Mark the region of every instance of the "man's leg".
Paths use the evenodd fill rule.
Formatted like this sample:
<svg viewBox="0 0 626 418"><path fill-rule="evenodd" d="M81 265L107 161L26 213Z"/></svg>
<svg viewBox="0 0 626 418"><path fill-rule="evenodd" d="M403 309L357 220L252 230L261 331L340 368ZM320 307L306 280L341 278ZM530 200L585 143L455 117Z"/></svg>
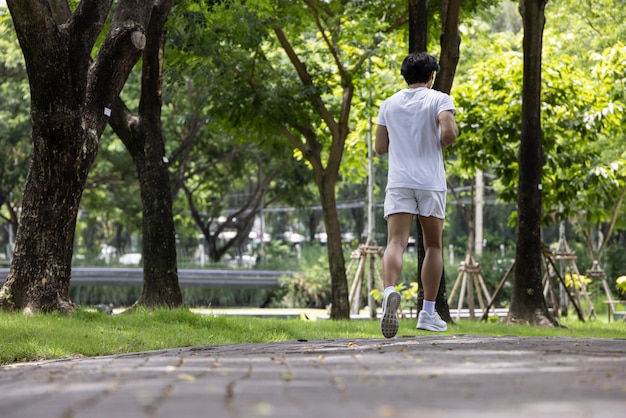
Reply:
<svg viewBox="0 0 626 418"><path fill-rule="evenodd" d="M403 261L403 254L407 247L413 215L408 213L397 213L388 216L387 220L388 228L388 236L387 245L383 257L383 275L384 293L382 314L380 322L380 328L384 337L389 338L395 336L399 328L399 322L397 316L397 311L400 305L401 297L399 293L394 289L402 269Z"/></svg>
<svg viewBox="0 0 626 418"><path fill-rule="evenodd" d="M424 299L430 301L435 301L437 296L441 277L443 270L442 240L443 226L444 220L434 217L424 217L420 216L419 218L423 233L423 239L425 251L425 257L423 263L421 277L424 290Z"/></svg>
<svg viewBox="0 0 626 418"><path fill-rule="evenodd" d="M424 291L424 307L418 317L417 328L432 331L446 331L447 325L439 316L435 310L435 303L437 296L443 270L442 237L444 220L436 217L426 217L420 216L419 220L422 227L425 252L425 256L422 267L421 274L421 280Z"/></svg>
<svg viewBox="0 0 626 418"><path fill-rule="evenodd" d="M383 279L384 287L395 286L402 270L403 262L403 255L408 244L408 240L414 215L407 213L396 213L388 216L387 221L388 236L387 245L383 257Z"/></svg>

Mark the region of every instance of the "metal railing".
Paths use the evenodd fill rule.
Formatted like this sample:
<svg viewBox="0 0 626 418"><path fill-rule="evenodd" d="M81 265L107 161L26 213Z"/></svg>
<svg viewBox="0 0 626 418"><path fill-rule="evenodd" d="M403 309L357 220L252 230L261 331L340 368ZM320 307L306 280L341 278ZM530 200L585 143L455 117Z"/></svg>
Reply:
<svg viewBox="0 0 626 418"><path fill-rule="evenodd" d="M294 273L287 271L257 270L231 270L193 269L178 269L179 287L195 288L244 289L276 289L280 287L279 278L283 276L290 276ZM143 286L143 268L111 267L77 267L72 269L72 274L70 286ZM0 283L5 280L9 272L9 268L0 268Z"/></svg>

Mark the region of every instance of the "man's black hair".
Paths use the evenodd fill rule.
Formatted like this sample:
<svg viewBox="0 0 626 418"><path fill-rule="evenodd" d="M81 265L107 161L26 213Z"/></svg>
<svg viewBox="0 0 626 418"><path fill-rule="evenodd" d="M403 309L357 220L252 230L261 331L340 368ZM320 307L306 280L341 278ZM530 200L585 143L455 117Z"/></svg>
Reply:
<svg viewBox="0 0 626 418"><path fill-rule="evenodd" d="M419 52L415 53L411 53L403 60L401 68L401 73L408 85L416 83L427 83L433 71L439 71L440 67L437 62L436 58L424 52Z"/></svg>

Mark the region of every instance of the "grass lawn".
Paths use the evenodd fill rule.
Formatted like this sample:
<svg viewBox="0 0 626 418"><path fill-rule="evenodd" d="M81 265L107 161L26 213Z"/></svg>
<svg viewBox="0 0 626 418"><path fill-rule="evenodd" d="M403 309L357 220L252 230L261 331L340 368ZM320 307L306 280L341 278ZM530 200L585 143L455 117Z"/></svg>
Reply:
<svg viewBox="0 0 626 418"><path fill-rule="evenodd" d="M131 314L113 315L81 310L70 316L55 314L26 316L21 314L0 313L0 365L48 359L116 354L178 347L299 340L382 338L377 321L369 320L335 321L326 320L308 321L297 319L272 319L236 316L219 316L203 315L180 309L176 310L137 311ZM604 317L584 322L578 321L575 315L571 315L562 321L567 328L547 328L463 320L451 325L443 335L456 335L463 334L501 336L505 335L526 336L565 336L581 338L626 338L626 323L622 321L607 323ZM402 321L398 336L414 336L430 334L415 329L415 319Z"/></svg>

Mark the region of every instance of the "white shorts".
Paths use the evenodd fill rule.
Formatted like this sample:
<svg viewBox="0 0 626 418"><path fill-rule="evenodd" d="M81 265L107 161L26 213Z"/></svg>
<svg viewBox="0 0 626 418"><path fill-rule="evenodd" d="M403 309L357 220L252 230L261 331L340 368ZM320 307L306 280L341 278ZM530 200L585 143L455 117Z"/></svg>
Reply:
<svg viewBox="0 0 626 418"><path fill-rule="evenodd" d="M397 213L409 213L426 217L435 217L441 219L445 219L446 203L446 191L437 191L421 190L406 188L391 188L386 191L384 203L384 218L387 219L389 215Z"/></svg>

